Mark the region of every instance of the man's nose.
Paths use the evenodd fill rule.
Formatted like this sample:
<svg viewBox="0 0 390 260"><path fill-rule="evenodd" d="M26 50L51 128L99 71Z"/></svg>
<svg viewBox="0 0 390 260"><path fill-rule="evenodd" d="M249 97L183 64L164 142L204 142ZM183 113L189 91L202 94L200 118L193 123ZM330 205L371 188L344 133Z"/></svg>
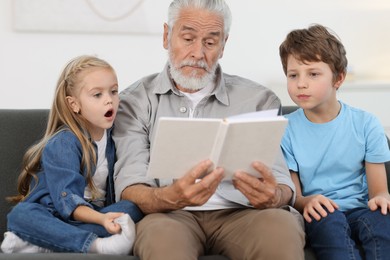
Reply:
<svg viewBox="0 0 390 260"><path fill-rule="evenodd" d="M197 60L199 60L203 59L205 54L204 49L205 47L202 41L195 41L192 45L191 53L191 57Z"/></svg>

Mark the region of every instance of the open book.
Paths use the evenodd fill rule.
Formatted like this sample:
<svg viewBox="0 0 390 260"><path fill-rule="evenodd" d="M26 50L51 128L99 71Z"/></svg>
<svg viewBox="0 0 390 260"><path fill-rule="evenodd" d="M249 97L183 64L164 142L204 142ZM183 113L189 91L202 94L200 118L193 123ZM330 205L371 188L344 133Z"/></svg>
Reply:
<svg viewBox="0 0 390 260"><path fill-rule="evenodd" d="M223 167L225 170L225 178L231 178L234 173L238 170L242 170L255 176L259 176L257 172L250 166L253 161L261 161L271 168L280 148L280 142L288 120L282 116L277 116L277 109L238 115L223 119L201 118L180 118L162 117L159 119L154 140L151 147L150 161L147 175L154 178L180 178L185 174L193 167L203 160L209 159L214 163L214 167Z"/></svg>

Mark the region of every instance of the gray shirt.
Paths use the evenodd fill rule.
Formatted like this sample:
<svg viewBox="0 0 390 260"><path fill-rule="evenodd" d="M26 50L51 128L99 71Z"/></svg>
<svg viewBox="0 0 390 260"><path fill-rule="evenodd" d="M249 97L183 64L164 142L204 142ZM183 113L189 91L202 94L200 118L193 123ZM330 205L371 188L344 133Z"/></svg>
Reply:
<svg viewBox="0 0 390 260"><path fill-rule="evenodd" d="M115 165L115 188L117 201L119 201L122 191L127 187L134 184L145 184L153 187L169 185L172 181L157 181L146 176L150 153L150 146L152 142L158 118L163 116L174 117L189 117L189 113L191 104L187 97L180 93L169 76L168 64L161 73L148 76L134 83L120 94L120 103L115 124L113 135L117 150L117 161ZM194 111L193 117L204 118L222 118L243 113L279 108L281 104L279 98L270 90L254 82L244 78L223 73L219 65L217 72L217 78L215 90L199 102ZM277 182L289 186L294 192L293 201L295 197L295 189L285 162L281 151L272 169ZM233 186L231 181L224 181L219 186L216 192L226 200L249 206L248 200L238 191Z"/></svg>

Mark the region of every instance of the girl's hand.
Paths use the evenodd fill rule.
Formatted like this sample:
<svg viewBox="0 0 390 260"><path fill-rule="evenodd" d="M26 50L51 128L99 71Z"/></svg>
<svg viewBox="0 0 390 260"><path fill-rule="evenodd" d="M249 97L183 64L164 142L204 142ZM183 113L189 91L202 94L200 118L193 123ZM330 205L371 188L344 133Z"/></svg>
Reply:
<svg viewBox="0 0 390 260"><path fill-rule="evenodd" d="M102 213L97 211L90 207L84 205L80 205L74 210L73 215L72 215L75 220L86 223L90 223L97 224L102 226L111 234L116 234L120 232L121 231L121 227L119 224L114 222L115 219L123 215L125 213L119 212L114 212Z"/></svg>
<svg viewBox="0 0 390 260"><path fill-rule="evenodd" d="M117 212L108 212L108 213L103 214L102 225L110 234L116 234L120 233L121 229L121 227L118 223L114 222L115 219L123 215L125 213Z"/></svg>
<svg viewBox="0 0 390 260"><path fill-rule="evenodd" d="M368 206L371 211L374 211L378 209L379 208L381 209L381 213L386 216L387 212L390 212L390 195L387 193L384 194L379 194L368 201Z"/></svg>
<svg viewBox="0 0 390 260"><path fill-rule="evenodd" d="M311 223L312 219L312 216L315 220L319 221L322 217L323 218L327 216L327 212L325 209L332 213L337 209L338 209L338 205L332 200L322 195L311 195L313 196L309 196L302 199L304 204L303 212L303 216L308 223Z"/></svg>

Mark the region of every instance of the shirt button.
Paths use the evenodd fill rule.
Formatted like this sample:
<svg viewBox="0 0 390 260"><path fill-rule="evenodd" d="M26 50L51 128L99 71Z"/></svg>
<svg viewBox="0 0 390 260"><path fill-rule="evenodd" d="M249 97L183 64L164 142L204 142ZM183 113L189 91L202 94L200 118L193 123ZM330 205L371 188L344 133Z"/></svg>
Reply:
<svg viewBox="0 0 390 260"><path fill-rule="evenodd" d="M62 192L61 195L62 197L66 197L67 195L67 193L66 192Z"/></svg>
<svg viewBox="0 0 390 260"><path fill-rule="evenodd" d="M179 111L182 113L183 113L187 112L187 108L185 107L180 107Z"/></svg>

